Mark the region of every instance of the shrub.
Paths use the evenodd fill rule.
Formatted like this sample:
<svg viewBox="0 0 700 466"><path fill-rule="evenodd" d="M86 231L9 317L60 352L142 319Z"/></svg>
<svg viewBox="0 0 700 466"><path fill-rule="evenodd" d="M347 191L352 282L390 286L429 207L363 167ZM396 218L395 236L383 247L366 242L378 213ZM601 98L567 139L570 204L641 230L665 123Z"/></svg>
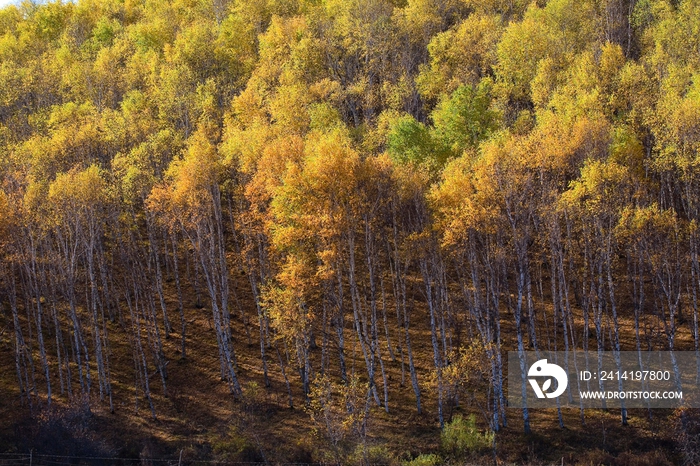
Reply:
<svg viewBox="0 0 700 466"><path fill-rule="evenodd" d="M348 464L361 466L368 465L385 465L390 466L396 464L396 460L389 450L384 445L376 445L370 446L359 444L349 459Z"/></svg>
<svg viewBox="0 0 700 466"><path fill-rule="evenodd" d="M460 415L455 416L452 421L446 424L441 434L441 442L444 452L454 457L458 458L485 450L492 446L494 438L494 433L490 431L485 433L481 433L476 426L475 416L472 414L465 419Z"/></svg>
<svg viewBox="0 0 700 466"><path fill-rule="evenodd" d="M313 422L314 434L325 437L324 445L333 461L343 462L348 452L352 451L353 445L363 445L366 441L370 412L367 408L366 394L368 390L368 384L360 382L357 377L352 377L347 385L332 382L327 376L318 376L311 386L310 401L307 410Z"/></svg>
<svg viewBox="0 0 700 466"><path fill-rule="evenodd" d="M232 461L255 462L262 461L263 459L255 447L249 443L248 439L239 433L238 429L231 427L226 435L212 442L212 447L216 460L227 461Z"/></svg>
<svg viewBox="0 0 700 466"><path fill-rule="evenodd" d="M402 463L403 466L435 466L439 465L443 463L441 457L435 454L422 454L412 460L408 461Z"/></svg>

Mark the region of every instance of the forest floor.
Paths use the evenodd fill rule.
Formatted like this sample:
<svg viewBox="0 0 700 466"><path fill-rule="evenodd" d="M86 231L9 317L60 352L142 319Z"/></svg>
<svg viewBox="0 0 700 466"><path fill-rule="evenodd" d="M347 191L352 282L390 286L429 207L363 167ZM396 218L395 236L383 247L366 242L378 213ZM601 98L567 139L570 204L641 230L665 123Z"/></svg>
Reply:
<svg viewBox="0 0 700 466"><path fill-rule="evenodd" d="M236 401L220 378L217 345L204 294L201 309L190 295L185 301L187 326L187 359L181 359L179 325L175 296L167 297L174 331L164 345L168 361L167 398L157 373L149 378L157 416L154 420L142 393L136 393L134 364L129 340L120 338L119 321L112 322L110 366L115 412L110 414L107 403L94 398L90 413L68 403L55 380L53 409L47 409L42 392L32 407L21 404L14 368L12 329L7 313L0 313L0 425L0 452L37 452L85 456L100 456L177 458L182 451L183 460L259 461L273 463L326 461L330 455L322 429L316 431L305 406L299 377L291 364L286 368L293 390L294 408L289 408L286 388L276 355L267 355L271 388L264 387L258 338L257 318L251 298L238 288L238 301L246 313L246 326L234 300L232 321L239 375L246 402ZM673 435L677 414L669 410L629 410L629 426L620 426L620 410L586 410L584 425L578 409L563 409L564 429L559 427L556 409L531 410L532 434L524 435L521 409L508 409L508 426L496 434L496 461L500 464L662 465L679 463L679 457L674 448ZM368 428L367 445L382 453L384 460L395 463L413 458L422 453L440 452L440 430L438 426L436 396L428 384L433 363L427 312L419 305L412 318L411 334L424 411L418 415L406 363L404 378L398 348L398 330L394 321L390 328L397 360L385 362L389 386L389 412L374 406ZM348 371L364 375L364 361L348 321L347 340ZM481 429L487 425L478 404L465 402L459 408L447 408L447 415L474 413ZM485 451L457 464L494 464L493 452ZM633 337L632 322L623 318L624 334ZM321 344L313 353L315 367L319 367ZM680 335L681 347L690 345L689 335ZM634 346L632 340L622 343L631 350ZM513 334L505 324L504 335ZM381 391L381 375L376 378Z"/></svg>

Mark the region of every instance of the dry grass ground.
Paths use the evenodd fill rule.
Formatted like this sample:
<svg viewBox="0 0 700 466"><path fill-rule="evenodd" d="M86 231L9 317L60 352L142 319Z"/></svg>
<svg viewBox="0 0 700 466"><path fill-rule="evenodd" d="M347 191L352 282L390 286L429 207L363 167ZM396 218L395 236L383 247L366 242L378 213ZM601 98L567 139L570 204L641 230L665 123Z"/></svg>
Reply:
<svg viewBox="0 0 700 466"><path fill-rule="evenodd" d="M324 458L325 440L315 432L305 408L298 375L290 365L286 370L294 389L294 408L288 408L285 385L276 358L269 357L271 387L265 390L261 370L255 311L250 296L238 288L239 301L244 308L249 324L247 331L237 309L232 314L239 374L248 402L235 401L220 378L217 348L208 308L196 308L190 296L186 301L188 359L179 359L180 334L174 333L165 342L165 352L168 359L168 397L164 396L159 378L155 376L150 379L157 413L155 421L144 399L134 388L135 375L131 348L117 322L110 324L112 382L116 411L110 414L105 403L93 400L92 413L87 421L92 441L101 442L106 451L122 457L175 457L182 451L184 460L205 459L281 462L308 462ZM496 435L496 461L500 464L580 464L659 465L679 462L673 443L673 413L663 410L631 410L629 426L621 427L617 411L587 410L584 425L577 410L564 410L565 429L559 429L556 410L535 410L531 412L533 434L523 435L521 411L513 409L508 411L508 426ZM432 363L428 317L420 306L413 314L411 334L418 373L422 386L424 414L417 414L407 367L403 386L400 359L386 363L390 388L389 413L378 407L373 408L367 444L385 447L395 459L409 459L421 453L438 452L440 448L440 431L437 424L436 397L428 385ZM16 381L10 323L5 313L0 315L0 363L0 451L22 451L29 448L42 449L40 431L48 416L46 408L35 402L32 409L21 405ZM364 362L349 322L347 332L348 370L364 374ZM625 347L633 348L633 327L629 316L623 316ZM449 413L474 412L484 428L480 411L467 403ZM488 452L468 460L475 464L494 463L493 455ZM171 321L178 327L175 296L168 296ZM507 350L512 328L509 314L503 314ZM67 397L56 394L54 406L68 407ZM678 337L683 347L691 344L690 333L686 331ZM398 330L392 321L392 343L398 343ZM320 346L313 354L315 366L319 366L321 351Z"/></svg>

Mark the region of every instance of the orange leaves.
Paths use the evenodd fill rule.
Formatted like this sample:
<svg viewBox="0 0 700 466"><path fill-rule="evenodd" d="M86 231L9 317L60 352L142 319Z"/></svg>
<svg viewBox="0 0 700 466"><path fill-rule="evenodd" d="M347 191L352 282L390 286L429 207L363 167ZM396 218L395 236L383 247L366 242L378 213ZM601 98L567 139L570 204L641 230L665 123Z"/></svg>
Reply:
<svg viewBox="0 0 700 466"><path fill-rule="evenodd" d="M338 130L325 134L318 134L310 135L307 146L304 168L309 175L312 186L326 192L333 198L337 199L341 202L352 202L353 189L360 172L361 164L359 155L351 146L346 134Z"/></svg>
<svg viewBox="0 0 700 466"><path fill-rule="evenodd" d="M483 207L475 198L476 191L471 173L471 164L467 157L460 157L447 165L443 173L443 181L430 192L431 207L437 212L436 225L443 235L443 244L447 246L454 246L467 240L469 229L478 228L486 213Z"/></svg>
<svg viewBox="0 0 700 466"><path fill-rule="evenodd" d="M210 215L213 199L212 188L218 189L219 166L214 145L208 140L203 130L199 130L188 140L188 145L183 158L172 162L166 174L166 183L155 187L146 201L147 208L153 212L160 214L163 221L171 227L181 223L185 228L196 226L205 216Z"/></svg>
<svg viewBox="0 0 700 466"><path fill-rule="evenodd" d="M360 223L363 215L369 213L381 203L387 200L380 195L391 181L391 167L387 159L369 157L363 160L351 144L346 134L339 129L325 133L311 133L304 144L304 156L302 161L288 162L282 182L275 191L271 209L272 217L275 227L273 241L291 238L288 227L300 232L298 236L308 242L311 234L320 239L319 244L324 244Z"/></svg>
<svg viewBox="0 0 700 466"><path fill-rule="evenodd" d="M547 118L530 132L523 135L502 132L481 145L478 154L468 153L452 162L444 169L441 183L433 188L430 196L433 207L438 213L436 221L445 245L455 245L468 240L470 232L485 234L496 234L507 228L526 228L535 216L550 214L560 193L566 189L566 182L576 175L584 157L597 155L603 157L608 147L609 129L604 121L593 121L583 118L570 125L563 121L554 114L547 114Z"/></svg>
<svg viewBox="0 0 700 466"><path fill-rule="evenodd" d="M260 152L262 153L256 164L256 169L251 180L246 186L245 190L247 199L255 206L261 206L270 201L281 184L289 167L298 165L303 157L304 143L302 139L296 136L275 139L264 146Z"/></svg>
<svg viewBox="0 0 700 466"><path fill-rule="evenodd" d="M386 157L363 159L353 146L347 134L340 128L331 131L310 133L303 142L294 138L286 141L281 139L270 145L258 162L258 171L252 181L255 191L248 187L246 194L251 199L271 199L266 220L269 233L270 247L276 266L276 275L266 294L266 305L279 331L286 334L290 332L297 338L304 334L309 324L319 318L323 286L338 279L336 273L345 268L348 255L357 253L356 246L365 236L366 228L379 230L377 217L391 194L392 174L390 160Z"/></svg>
<svg viewBox="0 0 700 466"><path fill-rule="evenodd" d="M304 300L304 296L308 296L309 293L313 293L316 283L312 278L314 274L314 265L312 261L306 261L304 257L300 255L288 255L287 259L277 275L276 279L285 290L293 290L293 294L297 297L295 299L300 305Z"/></svg>
<svg viewBox="0 0 700 466"><path fill-rule="evenodd" d="M291 342L297 338L302 339L310 330L314 318L313 309L307 303L309 296L305 295L305 288L309 283L307 275L296 268L301 264L288 261L286 265L286 270L279 277L283 282L278 285L268 284L261 289L261 304L270 318L273 326L281 337Z"/></svg>
<svg viewBox="0 0 700 466"><path fill-rule="evenodd" d="M609 149L611 128L609 122L602 118L594 119L583 116L574 120L569 120L557 114L543 111L539 116L539 124L522 142L526 146L527 162L533 169L549 171L553 177L560 177L566 176L570 178L576 175L585 158L605 158Z"/></svg>
<svg viewBox="0 0 700 466"><path fill-rule="evenodd" d="M272 235L273 245L283 249L308 242L313 234L323 242L323 238L328 238L339 235L343 228L342 223L355 199L354 198L360 161L359 156L350 146L349 142L342 133L336 131L329 134L310 135L304 146L304 157L301 163L288 163L281 183L275 192L271 207L271 220L274 225Z"/></svg>

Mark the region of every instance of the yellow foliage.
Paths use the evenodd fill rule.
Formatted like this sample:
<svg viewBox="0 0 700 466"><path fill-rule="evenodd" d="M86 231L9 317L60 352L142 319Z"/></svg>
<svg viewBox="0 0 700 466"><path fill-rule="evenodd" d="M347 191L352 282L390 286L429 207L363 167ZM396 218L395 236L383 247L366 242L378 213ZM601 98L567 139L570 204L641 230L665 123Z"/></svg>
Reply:
<svg viewBox="0 0 700 466"><path fill-rule="evenodd" d="M462 84L477 85L481 78L489 74L496 63L496 45L501 36L503 28L500 16L474 13L453 29L437 34L431 39L428 49L430 56L430 64L421 68L421 72L416 78L416 84L422 95L428 98L436 98L443 94L450 94Z"/></svg>
<svg viewBox="0 0 700 466"><path fill-rule="evenodd" d="M55 180L50 184L48 194L48 199L58 205L69 207L76 209L90 209L92 205L96 205L106 200L106 184L99 169L96 165L92 165L84 170L72 170L66 173L61 173L57 175Z"/></svg>
<svg viewBox="0 0 700 466"><path fill-rule="evenodd" d="M0 237L2 242L4 238L6 238L10 227L14 221L14 213L11 207L6 194L1 188L0 190ZM0 246L2 244L0 241Z"/></svg>

